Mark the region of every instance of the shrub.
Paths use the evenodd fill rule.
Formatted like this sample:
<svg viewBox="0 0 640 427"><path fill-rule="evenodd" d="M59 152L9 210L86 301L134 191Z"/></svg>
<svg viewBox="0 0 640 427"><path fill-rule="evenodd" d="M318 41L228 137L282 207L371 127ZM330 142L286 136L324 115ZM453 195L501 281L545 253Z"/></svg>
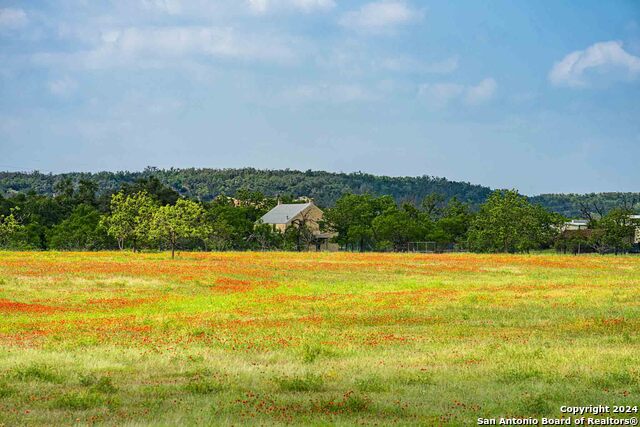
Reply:
<svg viewBox="0 0 640 427"><path fill-rule="evenodd" d="M90 387L93 391L106 394L111 394L116 393L118 389L113 383L112 379L106 376L98 377L93 374L89 374L81 376L80 380L80 384L86 387Z"/></svg>
<svg viewBox="0 0 640 427"><path fill-rule="evenodd" d="M306 363L312 363L319 357L323 354L326 353L322 346L317 344L309 345L311 344L304 344L302 351L302 360Z"/></svg>
<svg viewBox="0 0 640 427"><path fill-rule="evenodd" d="M419 371L421 372L410 373L406 373L402 375L396 380L399 384L406 385L430 385L434 384L433 374L429 372Z"/></svg>
<svg viewBox="0 0 640 427"><path fill-rule="evenodd" d="M202 379L193 379L185 386L185 390L193 394L202 394L200 395L216 393L223 390L223 386L217 383L210 380Z"/></svg>
<svg viewBox="0 0 640 427"><path fill-rule="evenodd" d="M523 413L529 414L537 416L544 415L550 413L552 410L551 406L549 405L547 397L543 395L536 395L532 396L526 395L522 401L520 405Z"/></svg>
<svg viewBox="0 0 640 427"><path fill-rule="evenodd" d="M80 393L72 392L63 395L53 401L53 406L60 409L79 410L85 410L100 406L103 404L102 398L98 395L94 393L88 393L84 392Z"/></svg>
<svg viewBox="0 0 640 427"><path fill-rule="evenodd" d="M291 392L302 392L319 391L323 389L323 380L321 376L308 374L302 377L298 376L286 378L281 378L277 380L280 390Z"/></svg>
<svg viewBox="0 0 640 427"><path fill-rule="evenodd" d="M0 399L8 397L14 394L15 390L5 383L0 382Z"/></svg>
<svg viewBox="0 0 640 427"><path fill-rule="evenodd" d="M23 367L19 367L15 369L14 374L15 378L22 381L30 381L32 380L45 382L58 383L62 382L62 377L51 367L44 365L31 365Z"/></svg>
<svg viewBox="0 0 640 427"><path fill-rule="evenodd" d="M359 390L365 392L384 392L389 390L389 387L386 381L376 376L369 376L371 377L362 378L356 381L356 385Z"/></svg>
<svg viewBox="0 0 640 427"><path fill-rule="evenodd" d="M531 368L515 368L504 371L501 375L497 376L499 381L505 383L513 383L525 381L533 379L541 378L542 374L539 370Z"/></svg>
<svg viewBox="0 0 640 427"><path fill-rule="evenodd" d="M367 410L370 404L370 400L355 394L353 391L349 391L342 396L342 398L336 401L333 400L323 403L320 408L323 412L338 413L354 413L363 412Z"/></svg>

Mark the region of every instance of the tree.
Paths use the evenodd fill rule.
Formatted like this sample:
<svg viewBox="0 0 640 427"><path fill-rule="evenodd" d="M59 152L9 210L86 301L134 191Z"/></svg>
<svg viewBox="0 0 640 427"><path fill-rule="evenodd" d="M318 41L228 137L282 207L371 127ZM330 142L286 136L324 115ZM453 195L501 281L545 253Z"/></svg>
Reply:
<svg viewBox="0 0 640 427"><path fill-rule="evenodd" d="M233 242L234 229L224 218L219 218L210 224L211 225L205 224L203 231L205 236L204 238L205 246L210 249L217 251L222 251L230 249Z"/></svg>
<svg viewBox="0 0 640 427"><path fill-rule="evenodd" d="M467 241L468 232L473 216L470 211L469 205L463 203L454 197L449 201L447 205L443 210L439 219L435 224L435 230L430 239L440 243L451 243L462 244Z"/></svg>
<svg viewBox="0 0 640 427"><path fill-rule="evenodd" d="M392 197L388 196L376 197L369 194L358 195L352 194L344 194L336 203L334 207L325 211L323 223L321 225L325 228L338 233L336 240L339 244L346 246L357 247L361 251L370 248L374 245L372 223L376 217L380 215L388 209L396 209L396 205Z"/></svg>
<svg viewBox="0 0 640 427"><path fill-rule="evenodd" d="M212 224L212 238L218 242L213 245L220 244L225 248L232 248L241 250L256 247L266 249L257 241L254 229L256 222L275 202L265 198L261 193L244 193L240 195L241 199L224 196L220 196L205 205L206 211L206 222ZM271 248L271 244L266 242L273 240L269 238L263 242ZM262 232L261 238L268 236Z"/></svg>
<svg viewBox="0 0 640 427"><path fill-rule="evenodd" d="M5 216L0 215L0 247L6 248L12 246L12 243L16 242L17 238L22 231L24 231L24 227L19 223L14 214L16 210L12 209L10 214Z"/></svg>
<svg viewBox="0 0 640 427"><path fill-rule="evenodd" d="M166 186L155 176L152 176L148 178L139 178L132 184L126 183L121 186L121 191L129 195L144 192L154 199L162 205L170 204L172 205L176 203L180 196L180 194L170 187Z"/></svg>
<svg viewBox="0 0 640 427"><path fill-rule="evenodd" d="M97 183L86 179L81 179L78 184L78 188L74 195L74 199L75 203L79 204L83 204L90 205L95 207L97 205L96 194L98 187Z"/></svg>
<svg viewBox="0 0 640 427"><path fill-rule="evenodd" d="M421 204L423 211L427 214L430 219L434 220L438 219L444 209L445 198L442 194L436 193L431 193L422 200Z"/></svg>
<svg viewBox="0 0 640 427"><path fill-rule="evenodd" d="M599 232L593 234L591 242L595 249L601 253L612 251L616 254L627 251L631 248L636 227L640 226L640 220L630 219L633 212L630 208L615 208L610 211L600 219L596 221L593 225Z"/></svg>
<svg viewBox="0 0 640 427"><path fill-rule="evenodd" d="M162 206L154 211L151 221L150 234L152 238L162 243L168 244L171 249L171 253L172 259L175 258L175 249L181 239L198 238L205 238L207 231L204 222L205 211L200 204L189 200L179 199L175 205L168 205Z"/></svg>
<svg viewBox="0 0 640 427"><path fill-rule="evenodd" d="M307 249L309 245L315 240L314 236L309 226L309 218L303 213L300 217L290 222L292 223L285 229L284 236L285 243L292 247L297 251L300 252Z"/></svg>
<svg viewBox="0 0 640 427"><path fill-rule="evenodd" d="M279 249L283 247L283 235L279 231L275 230L273 226L269 224L256 224L253 230L247 240L252 246L250 247L262 250Z"/></svg>
<svg viewBox="0 0 640 427"><path fill-rule="evenodd" d="M105 229L100 226L100 214L93 206L82 204L76 207L70 216L49 230L47 234L49 245L52 249L69 250L79 249L82 250L93 250L106 249L111 247L113 241L110 241Z"/></svg>
<svg viewBox="0 0 640 427"><path fill-rule="evenodd" d="M594 242L600 239L601 230L587 229L579 229L577 230L565 230L560 233L555 240L554 246L556 250L565 253L569 252L575 255L596 250L596 246Z"/></svg>
<svg viewBox="0 0 640 427"><path fill-rule="evenodd" d="M562 219L558 216L554 216L541 207L532 205L525 197L520 195L516 190L499 190L494 192L480 208L470 227L469 236L469 244L472 250L483 252L527 252L532 249L539 248L548 243L560 228L552 226Z"/></svg>
<svg viewBox="0 0 640 427"><path fill-rule="evenodd" d="M62 178L57 181L54 185L54 195L59 198L64 199L72 199L74 194L74 189L73 182L71 178L67 176L62 176Z"/></svg>
<svg viewBox="0 0 640 427"><path fill-rule="evenodd" d="M118 243L119 250L123 250L126 241L131 241L134 253L138 248L138 244L144 241L147 237L151 219L156 206L154 200L145 192L138 192L127 196L123 191L112 195L110 206L111 214L103 218L102 223L109 235L115 238Z"/></svg>
<svg viewBox="0 0 640 427"><path fill-rule="evenodd" d="M423 218L421 212L411 205L404 205L403 209L391 208L375 218L372 223L373 230L377 244L377 249L392 249L396 251L406 251L408 242L424 240L429 229L424 225L431 224L427 217Z"/></svg>

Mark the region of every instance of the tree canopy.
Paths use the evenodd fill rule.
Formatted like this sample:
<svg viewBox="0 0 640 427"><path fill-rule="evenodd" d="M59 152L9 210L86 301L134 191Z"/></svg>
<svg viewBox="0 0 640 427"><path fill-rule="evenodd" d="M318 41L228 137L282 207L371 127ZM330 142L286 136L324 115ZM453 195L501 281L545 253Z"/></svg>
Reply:
<svg viewBox="0 0 640 427"><path fill-rule="evenodd" d="M154 177L141 178L106 193L100 193L100 186L83 175L77 182L67 176L55 183L52 195L41 195L33 191L0 198L0 248L78 250L123 249L170 249L173 255L177 248L193 250L308 250L311 244L318 241L304 219L298 219L282 232L267 224L259 224L259 219L280 201L295 202L294 196L278 194L272 197L248 188L241 188L230 196L221 194L212 200L205 201L182 196ZM640 224L631 216L635 211L630 208L621 208L590 215L589 229L574 233L563 229L565 218L546 209L514 191L500 190L492 193L477 209L473 203L437 193L399 203L390 195L347 193L340 196L333 206L324 209L321 232L334 232L334 240L344 250L367 251L407 251L430 242L430 249L439 251L466 249L481 252L522 252L553 247L563 251L587 248L603 253L625 252L633 248L633 233Z"/></svg>
<svg viewBox="0 0 640 427"><path fill-rule="evenodd" d="M469 247L473 250L481 252L527 252L550 243L554 230L558 229L563 220L561 216L550 213L543 208L532 204L515 190L503 190L494 192L480 208L470 226L469 233Z"/></svg>

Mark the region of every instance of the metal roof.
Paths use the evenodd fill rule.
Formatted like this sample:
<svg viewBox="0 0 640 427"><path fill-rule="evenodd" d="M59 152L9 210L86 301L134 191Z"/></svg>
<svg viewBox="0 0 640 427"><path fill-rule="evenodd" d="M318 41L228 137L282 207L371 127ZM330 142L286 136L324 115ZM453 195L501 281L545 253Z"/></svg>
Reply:
<svg viewBox="0 0 640 427"><path fill-rule="evenodd" d="M585 225L589 223L589 220L579 219L572 219L571 221L564 223L567 224L578 224Z"/></svg>
<svg viewBox="0 0 640 427"><path fill-rule="evenodd" d="M314 203L305 203L303 204L280 204L275 207L261 218L262 222L268 224L286 224L290 221L297 215L305 210Z"/></svg>

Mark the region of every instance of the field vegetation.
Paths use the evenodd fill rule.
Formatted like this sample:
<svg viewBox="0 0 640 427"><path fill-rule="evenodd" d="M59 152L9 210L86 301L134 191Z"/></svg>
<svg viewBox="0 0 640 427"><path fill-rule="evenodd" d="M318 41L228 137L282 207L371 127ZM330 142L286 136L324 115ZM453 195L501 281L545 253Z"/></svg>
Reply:
<svg viewBox="0 0 640 427"><path fill-rule="evenodd" d="M440 255L355 253L177 253L174 261L168 253L144 254L127 252L0 252L0 425L240 425L244 424L385 425L474 425L478 417L559 415L560 405L630 405L640 403L640 262L632 256L492 255L458 254Z"/></svg>

